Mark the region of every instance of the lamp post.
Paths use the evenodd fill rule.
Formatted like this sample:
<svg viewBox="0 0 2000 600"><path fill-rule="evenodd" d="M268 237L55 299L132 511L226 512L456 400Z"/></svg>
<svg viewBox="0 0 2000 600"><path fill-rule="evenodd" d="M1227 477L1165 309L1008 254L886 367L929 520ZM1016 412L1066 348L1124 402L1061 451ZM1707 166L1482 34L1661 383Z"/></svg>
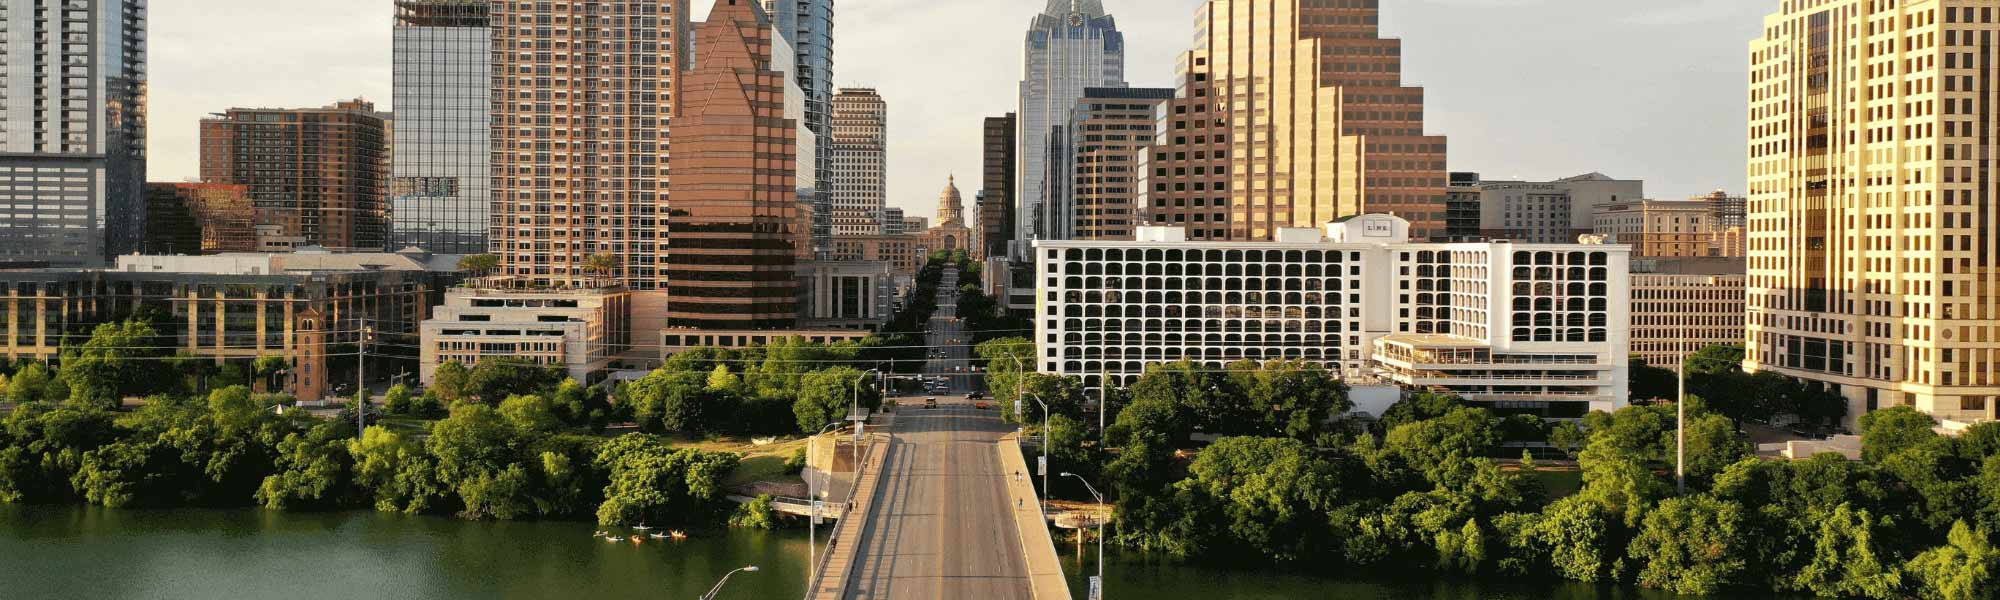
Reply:
<svg viewBox="0 0 2000 600"><path fill-rule="evenodd" d="M1098 572L1097 577L1101 587L1104 573L1104 519L1099 519L1097 524L1099 540L1098 549ZM1105 504L1104 498L1091 484L1088 480L1079 475L1065 471L1062 476L1075 478L1083 483L1087 489L1097 501L1099 505Z"/></svg>
<svg viewBox="0 0 2000 600"><path fill-rule="evenodd" d="M1044 410L1042 453L1042 460L1039 468L1043 481L1041 493L1042 505L1042 511L1046 515L1048 508L1048 500L1050 493L1048 478L1048 470L1050 443L1049 428L1050 412L1047 404L1035 394L1029 392L1029 397L1033 398Z"/></svg>
<svg viewBox="0 0 2000 600"><path fill-rule="evenodd" d="M738 572L756 572L760 569L754 565L750 565L732 571L724 575L711 590L702 596L699 600L713 600L731 577Z"/></svg>

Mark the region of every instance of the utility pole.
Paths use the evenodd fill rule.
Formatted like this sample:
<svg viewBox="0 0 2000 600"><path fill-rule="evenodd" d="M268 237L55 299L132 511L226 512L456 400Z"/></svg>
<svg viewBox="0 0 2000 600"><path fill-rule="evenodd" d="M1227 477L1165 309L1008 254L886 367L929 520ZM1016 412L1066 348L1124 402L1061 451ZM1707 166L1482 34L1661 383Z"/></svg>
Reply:
<svg viewBox="0 0 2000 600"><path fill-rule="evenodd" d="M1684 334L1677 341L1677 347L1680 351L1680 360L1676 369L1677 387L1676 468L1675 466L1677 490L1678 495L1686 495L1685 478L1685 454L1686 386L1686 372L1689 355L1686 350L1686 342Z"/></svg>
<svg viewBox="0 0 2000 600"><path fill-rule="evenodd" d="M1109 378L1108 369L1100 372L1100 405L1099 434L1101 439L1104 434L1106 425L1106 416L1108 412L1108 391L1111 385L1111 381Z"/></svg>

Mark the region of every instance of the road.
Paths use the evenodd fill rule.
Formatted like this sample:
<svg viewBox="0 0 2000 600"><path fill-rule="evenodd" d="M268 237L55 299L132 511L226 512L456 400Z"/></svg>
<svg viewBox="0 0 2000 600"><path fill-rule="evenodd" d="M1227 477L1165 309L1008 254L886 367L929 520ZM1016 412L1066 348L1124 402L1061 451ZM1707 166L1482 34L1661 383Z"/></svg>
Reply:
<svg viewBox="0 0 2000 600"><path fill-rule="evenodd" d="M920 397L901 399L891 434L895 438L882 465L884 479L875 502L871 504L854 571L844 594L849 599L954 599L999 600L1031 598L1027 567L1009 496L996 444L1010 429L992 409L978 409L961 395L939 396L940 407L926 410ZM958 391L970 384L968 375L950 368L966 366L970 349L950 341L963 336L954 311L955 273L947 272L940 288L939 307L930 324L929 344L946 352L931 358L927 370L934 375L946 375Z"/></svg>

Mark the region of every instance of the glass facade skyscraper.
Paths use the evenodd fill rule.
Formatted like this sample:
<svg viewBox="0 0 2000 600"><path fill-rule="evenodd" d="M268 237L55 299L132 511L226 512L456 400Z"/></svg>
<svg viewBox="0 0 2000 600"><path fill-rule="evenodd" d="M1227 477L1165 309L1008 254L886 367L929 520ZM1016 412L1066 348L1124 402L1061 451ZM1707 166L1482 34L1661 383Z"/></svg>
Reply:
<svg viewBox="0 0 2000 600"><path fill-rule="evenodd" d="M811 158L803 149L798 157L803 161L809 160L814 173L831 173L834 153L831 131L832 100L835 93L833 78L833 48L834 0L764 0L763 6L775 32L790 46L793 66L788 72L804 96L804 117L801 125L815 136L811 146ZM829 178L820 177L814 184L812 235L814 254L825 255L830 248L828 239L834 230L832 184Z"/></svg>
<svg viewBox="0 0 2000 600"><path fill-rule="evenodd" d="M104 264L110 257L136 251L144 235L146 40L146 0L0 0L0 205L10 209L0 213L0 262L43 262L64 266Z"/></svg>
<svg viewBox="0 0 2000 600"><path fill-rule="evenodd" d="M487 253L489 224L491 42L489 7L486 2L461 0L397 0L394 31L393 96L397 115L390 195L392 249L413 246L444 254Z"/></svg>
<svg viewBox="0 0 2000 600"><path fill-rule="evenodd" d="M1050 232L1066 228L1052 226L1053 219L1069 217L1047 209L1050 170L1048 162L1055 131L1068 125L1070 113L1087 87L1124 88L1124 39L1099 0L1049 0L1044 12L1034 17L1025 38L1024 76L1020 85L1019 184L1016 239L1051 238Z"/></svg>

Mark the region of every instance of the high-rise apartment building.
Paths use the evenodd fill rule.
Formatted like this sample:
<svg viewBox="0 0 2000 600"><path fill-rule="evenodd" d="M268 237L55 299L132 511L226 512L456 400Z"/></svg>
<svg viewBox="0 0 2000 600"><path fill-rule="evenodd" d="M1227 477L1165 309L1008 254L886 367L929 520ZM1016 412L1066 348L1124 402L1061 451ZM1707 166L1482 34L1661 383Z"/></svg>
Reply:
<svg viewBox="0 0 2000 600"><path fill-rule="evenodd" d="M1874 409L1907 405L1943 419L1993 419L2000 386L2000 238L2000 205L1989 174L1997 160L1990 143L1998 108L1990 92L1996 60L1991 44L2000 34L2000 2L1989 0L1872 1L1868 0L1793 0L1766 17L1760 35L1749 43L1748 338L1746 367L1823 383L1848 398L1850 419Z"/></svg>
<svg viewBox="0 0 2000 600"><path fill-rule="evenodd" d="M137 251L145 232L143 189L146 173L146 37L147 1L143 0L0 0L0 203L12 208L0 216L0 262L40 262L55 265L103 265L114 256Z"/></svg>
<svg viewBox="0 0 2000 600"><path fill-rule="evenodd" d="M800 159L812 162L812 173L824 174L832 170L834 155L831 135L832 101L835 94L833 52L834 0L763 0L765 11L779 37L791 47L793 68L789 71L801 94L803 116L800 125L813 134L811 152L799 151ZM833 202L831 193L833 182L827 177L821 176L812 181L800 181L816 190L811 201L813 255L824 255L831 249L827 237L833 234Z"/></svg>
<svg viewBox="0 0 2000 600"><path fill-rule="evenodd" d="M1211 184L1207 198L1226 197L1226 225L1221 227L1230 239L1269 240L1278 228L1307 227L1362 213L1391 213L1411 220L1419 240L1445 235L1445 137L1424 135L1424 88L1403 85L1401 40L1380 37L1377 3L1312 0L1210 0L1197 10L1195 46L1181 61L1181 86L1190 108L1209 108L1207 112L1181 112L1179 105L1159 122L1155 156L1203 153L1227 167L1224 175L1187 173L1191 181L1158 177L1161 167L1154 166L1153 190L1219 181L1225 194L1216 194Z"/></svg>
<svg viewBox="0 0 2000 600"><path fill-rule="evenodd" d="M1152 130L1158 108L1176 95L1172 88L1086 88L1083 98L1079 99L1063 132L1064 141L1053 158L1056 169L1049 195L1051 209L1067 217L1055 220L1052 239L1131 240L1136 226L1145 224L1139 209L1139 173L1141 157L1153 143Z"/></svg>
<svg viewBox="0 0 2000 600"><path fill-rule="evenodd" d="M666 272L662 264L667 251L669 120L675 114L689 25L686 0L560 0L539 2L500 2L492 5L493 37L491 247L501 258L501 274L529 286L593 288L608 280L632 290L633 327L664 327ZM601 275L585 261L596 254L609 254L616 265Z"/></svg>
<svg viewBox="0 0 2000 600"><path fill-rule="evenodd" d="M881 214L886 202L886 103L874 89L842 87L832 100L831 134L833 159L831 172L824 178L831 181L833 235L871 235L881 233Z"/></svg>
<svg viewBox="0 0 2000 600"><path fill-rule="evenodd" d="M256 212L248 195L248 186L212 183L148 183L146 187L147 230L142 252L146 254L190 255L257 251Z"/></svg>
<svg viewBox="0 0 2000 600"><path fill-rule="evenodd" d="M881 235L900 235L909 232L905 229L906 223L906 217L903 209L898 207L884 207L879 217L879 226Z"/></svg>
<svg viewBox="0 0 2000 600"><path fill-rule="evenodd" d="M385 120L372 103L356 99L317 108L293 109L233 108L200 122L201 176L205 182L245 185L258 212L258 223L307 244L334 249L380 251L388 245L387 199L387 143Z"/></svg>
<svg viewBox="0 0 2000 600"><path fill-rule="evenodd" d="M1076 104L1088 87L1124 87L1124 40L1113 18L1105 12L1100 0L1049 0L1045 10L1031 20L1025 43L1024 72L1020 87L1019 132L1017 136L1018 177L1015 240L1026 240L1038 236L1052 239L1052 234L1063 229L1054 222L1069 219L1069 215L1045 206L1050 200L1052 182L1051 151Z"/></svg>
<svg viewBox="0 0 2000 600"><path fill-rule="evenodd" d="M391 246L398 248L413 246L445 254L472 254L488 252L491 165L489 153L492 76L492 23L489 2L481 0L399 0L395 6L393 37L393 93L398 122L394 124L389 207L391 218Z"/></svg>
<svg viewBox="0 0 2000 600"><path fill-rule="evenodd" d="M1018 120L1016 114L1010 113L999 117L988 117L983 120L982 153L982 188L976 193L980 258L1007 256L1009 244L1016 238L1016 209L1015 194L1017 159L1017 136Z"/></svg>
<svg viewBox="0 0 2000 600"><path fill-rule="evenodd" d="M1593 410L1614 410L1626 405L1629 260L1626 247L1600 244L1424 243L1411 240L1409 222L1389 215L1363 215L1320 228L1284 228L1271 242L1193 241L1175 227L1145 227L1134 241L1040 241L1036 243L1035 338L1040 372L1080 377L1095 388L1102 373L1127 386L1153 364L1186 360L1213 370L1239 360L1301 360L1320 364L1351 377L1375 376L1419 389L1448 389L1500 413L1576 419Z"/></svg>
<svg viewBox="0 0 2000 600"><path fill-rule="evenodd" d="M743 330L785 329L796 325L798 314L797 262L800 256L801 230L811 227L802 218L797 171L808 166L799 158L801 122L786 115L788 76L774 60L790 56L774 39L768 15L755 3L717 0L707 19L696 27L692 66L683 73L673 134L675 183L672 216L666 221L673 240L667 255L668 327Z"/></svg>

